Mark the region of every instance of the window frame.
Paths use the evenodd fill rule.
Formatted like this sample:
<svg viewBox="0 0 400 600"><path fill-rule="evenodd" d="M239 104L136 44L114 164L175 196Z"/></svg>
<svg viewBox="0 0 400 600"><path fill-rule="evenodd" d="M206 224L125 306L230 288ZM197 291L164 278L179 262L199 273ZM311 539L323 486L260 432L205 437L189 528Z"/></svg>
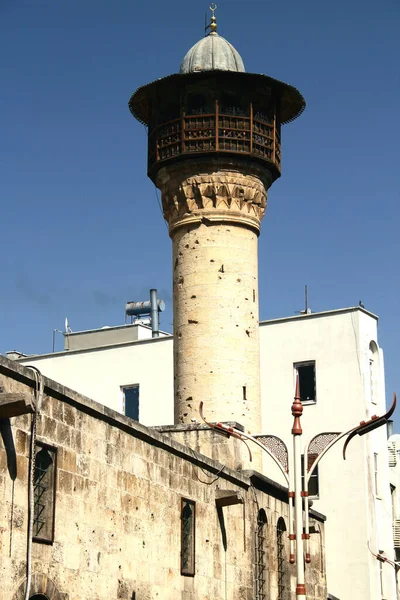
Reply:
<svg viewBox="0 0 400 600"><path fill-rule="evenodd" d="M52 503L51 512L49 516L52 520L50 529L51 533L49 537L43 537L39 535L35 535L32 531L32 541L36 543L40 543L49 545L53 545L55 537L55 520L56 502L57 480L57 456L58 448L39 440L35 440L35 446L34 450L35 454L35 469L36 471L36 458L39 451L43 449L49 451L53 454L53 467L52 484L53 488L52 493ZM35 497L35 485L33 482L33 493L34 497L33 508L33 523L35 523L35 508L36 504ZM35 471L34 472L34 479L35 477Z"/></svg>
<svg viewBox="0 0 400 600"><path fill-rule="evenodd" d="M285 553L285 533L287 530L285 521L283 517L279 517L276 527L277 557L277 575L278 591L277 600L286 600L288 590L290 594L290 588L288 584L288 578L287 565Z"/></svg>
<svg viewBox="0 0 400 600"><path fill-rule="evenodd" d="M377 343L373 340L371 340L369 346L368 352L369 372L369 391L371 405L372 404L376 406L379 402L379 349Z"/></svg>
<svg viewBox="0 0 400 600"><path fill-rule="evenodd" d="M194 577L195 575L196 558L195 554L196 546L196 502L187 498L182 497L180 507L181 534L180 571L182 576ZM187 505L192 507L192 514L191 533L192 541L190 542L192 555L189 566L185 566L184 563L185 558L184 555L186 551L184 547L184 528L185 524L183 512L185 507Z"/></svg>
<svg viewBox="0 0 400 600"><path fill-rule="evenodd" d="M267 576L268 572L267 555L268 541L267 537L268 533L268 519L265 511L263 508L258 511L257 518L257 528L255 532L255 600L266 600L267 596Z"/></svg>
<svg viewBox="0 0 400 600"><path fill-rule="evenodd" d="M140 422L140 386L139 382L134 384L130 384L122 385L120 387L122 398L122 413L125 417L126 416L136 422ZM138 400L137 413L138 417L139 418L135 419L126 414L126 407L125 390L127 389L131 389L133 388L138 389Z"/></svg>
<svg viewBox="0 0 400 600"><path fill-rule="evenodd" d="M316 360L307 360L305 361L300 361L293 363L295 383L296 385L296 377L300 378L299 379L300 396L301 396L301 386L299 368L313 366L314 372L314 399L306 399L304 400L300 397L301 402L303 406L311 405L315 405L317 402L317 392L316 369Z"/></svg>
<svg viewBox="0 0 400 600"><path fill-rule="evenodd" d="M373 467L374 479L375 497L379 499L380 498L380 494L379 467L379 453L375 452L373 452Z"/></svg>
<svg viewBox="0 0 400 600"><path fill-rule="evenodd" d="M309 499L320 499L319 471L319 462L313 469L308 484ZM304 479L305 475L304 464L304 453L301 456L301 474L302 490L304 490ZM310 493L310 485L313 479L316 483L317 492L316 494ZM313 463L317 455L313 454L308 454L308 460L309 464L310 464L311 459Z"/></svg>

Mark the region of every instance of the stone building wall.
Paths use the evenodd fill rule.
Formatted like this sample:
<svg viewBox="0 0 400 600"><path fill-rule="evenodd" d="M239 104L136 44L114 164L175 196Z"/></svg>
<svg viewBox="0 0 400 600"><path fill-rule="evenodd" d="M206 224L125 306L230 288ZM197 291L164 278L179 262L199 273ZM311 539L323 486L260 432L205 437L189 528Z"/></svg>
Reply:
<svg viewBox="0 0 400 600"><path fill-rule="evenodd" d="M190 449L158 432L153 431L46 378L41 412L37 416L37 440L57 448L57 463L54 542L50 544L33 542L31 595L38 593L46 594L50 600L178 600L254 600L255 538L258 511L263 507L267 518L265 533L268 599L277 600L278 581L276 525L280 516L287 522L286 490L253 472L236 471ZM17 600L24 599L27 547L29 459L32 413L0 420L0 484L3 491L0 497L0 586L2 597ZM196 503L195 573L193 577L181 575L180 564L181 534L181 498L190 499ZM34 372L0 356L0 411L2 395L9 393L33 396L35 384ZM326 591L322 548L323 520L316 515L313 522L318 533L312 535L312 564L307 573L309 598L315 600L326 598ZM224 493L244 502L217 508L216 502ZM285 560L286 581L294 588L293 567ZM288 542L286 534L284 553L288 557ZM284 600L290 598L288 588Z"/></svg>

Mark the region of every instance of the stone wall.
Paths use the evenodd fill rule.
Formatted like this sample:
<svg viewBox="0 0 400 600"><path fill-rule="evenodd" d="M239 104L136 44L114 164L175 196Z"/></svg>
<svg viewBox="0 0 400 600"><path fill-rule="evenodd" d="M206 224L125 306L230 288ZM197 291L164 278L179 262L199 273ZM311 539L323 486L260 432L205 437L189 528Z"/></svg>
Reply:
<svg viewBox="0 0 400 600"><path fill-rule="evenodd" d="M41 411L37 418L37 439L57 448L57 471L54 543L33 543L31 594L44 593L52 600L178 600L250 600L254 598L255 532L259 508L265 509L268 522L266 529L268 598L276 600L278 584L276 540L276 525L281 516L287 521L286 491L266 479L251 473L235 471L127 418L49 380L45 380L45 392ZM28 507L29 454L32 415L27 414L9 419L1 419L0 454L0 482L3 492L0 499L0 588L4 598L23 600L25 590ZM194 577L182 576L180 570L181 522L181 498L187 498L196 502L196 564ZM0 356L0 393L33 393L35 384L33 372ZM321 550L323 533L312 536L312 564L308 571L308 599L321 600L327 596ZM224 491L229 491L230 497L243 499L243 503L216 509L216 501ZM285 561L284 567L293 590L295 585L292 566ZM323 518L314 524L323 532ZM288 541L285 535L285 553L288 557Z"/></svg>

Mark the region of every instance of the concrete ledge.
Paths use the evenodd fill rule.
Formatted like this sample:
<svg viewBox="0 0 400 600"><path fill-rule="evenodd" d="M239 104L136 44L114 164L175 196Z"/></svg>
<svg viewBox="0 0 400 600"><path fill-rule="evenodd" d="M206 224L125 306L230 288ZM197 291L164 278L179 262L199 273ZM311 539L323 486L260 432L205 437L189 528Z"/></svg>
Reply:
<svg viewBox="0 0 400 600"><path fill-rule="evenodd" d="M6 418L10 418L29 413L35 413L35 407L33 401L33 394L19 393L0 393L0 419Z"/></svg>
<svg viewBox="0 0 400 600"><path fill-rule="evenodd" d="M160 426L156 426L150 428L161 433L182 432L191 431L208 430L212 429L204 423L189 423L187 424L168 425ZM234 421L224 421L223 424L229 427L232 427L239 430L244 432L244 426Z"/></svg>

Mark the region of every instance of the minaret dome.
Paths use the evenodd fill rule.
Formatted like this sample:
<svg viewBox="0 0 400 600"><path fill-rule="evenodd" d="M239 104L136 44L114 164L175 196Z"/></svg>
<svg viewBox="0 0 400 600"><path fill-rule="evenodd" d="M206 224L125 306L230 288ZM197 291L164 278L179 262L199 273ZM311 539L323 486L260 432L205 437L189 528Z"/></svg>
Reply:
<svg viewBox="0 0 400 600"><path fill-rule="evenodd" d="M212 32L196 43L186 54L181 64L180 73L184 74L208 71L217 70L224 71L245 72L245 69L242 58L235 48L224 38L216 32Z"/></svg>

